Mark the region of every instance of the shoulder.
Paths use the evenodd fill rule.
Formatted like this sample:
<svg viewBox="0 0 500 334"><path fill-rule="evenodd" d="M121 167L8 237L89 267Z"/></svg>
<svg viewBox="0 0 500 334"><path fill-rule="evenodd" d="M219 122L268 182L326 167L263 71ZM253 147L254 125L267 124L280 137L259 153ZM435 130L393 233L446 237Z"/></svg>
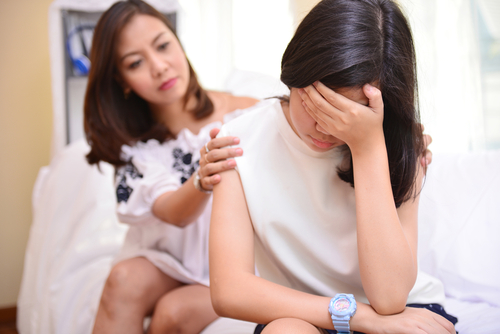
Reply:
<svg viewBox="0 0 500 334"><path fill-rule="evenodd" d="M245 109L253 106L260 101L259 100L251 97L243 96L236 96L226 92L214 91L207 91L208 94L214 105L215 113L218 114L224 115L238 109Z"/></svg>
<svg viewBox="0 0 500 334"><path fill-rule="evenodd" d="M165 150L169 148L167 148L167 142L161 143L154 139L151 139L146 142L139 141L133 145L123 145L121 149L121 157L123 161L129 161L133 159L135 162L140 161L149 162L158 160L165 155Z"/></svg>
<svg viewBox="0 0 500 334"><path fill-rule="evenodd" d="M251 107L241 111L241 113L233 113L228 115L225 119L225 123L222 128L223 132L227 135L231 135L242 136L246 134L251 135L255 135L259 130L263 130L273 125L273 119L275 119L276 113L282 111L280 101L272 99L274 100L264 100Z"/></svg>
<svg viewBox="0 0 500 334"><path fill-rule="evenodd" d="M228 107L229 111L231 111L239 109L245 109L253 106L260 101L256 99L251 97L241 96L236 96L228 94Z"/></svg>

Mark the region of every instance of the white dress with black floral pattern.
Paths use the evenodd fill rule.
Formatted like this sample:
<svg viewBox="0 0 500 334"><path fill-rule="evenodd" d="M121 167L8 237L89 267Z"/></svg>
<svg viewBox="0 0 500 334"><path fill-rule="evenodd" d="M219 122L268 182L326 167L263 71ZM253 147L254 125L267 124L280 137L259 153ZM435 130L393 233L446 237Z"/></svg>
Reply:
<svg viewBox="0 0 500 334"><path fill-rule="evenodd" d="M210 139L209 131L216 127L221 128L221 122L214 122L203 127L197 135L184 128L175 139L160 143L156 140L150 140L145 143L140 142L133 146L123 145L122 150L122 157L128 164L117 169L115 182L116 188L118 218L122 222L130 225L124 244L114 263L136 257L145 257L166 274L181 282L189 284L198 283L208 286L209 282L208 269L208 237L212 199L210 199L202 213L196 221L183 228L166 223L155 217L152 212L153 203L163 193L176 190L189 178L199 165L200 155L199 151ZM254 108L236 110L224 116L224 123Z"/></svg>

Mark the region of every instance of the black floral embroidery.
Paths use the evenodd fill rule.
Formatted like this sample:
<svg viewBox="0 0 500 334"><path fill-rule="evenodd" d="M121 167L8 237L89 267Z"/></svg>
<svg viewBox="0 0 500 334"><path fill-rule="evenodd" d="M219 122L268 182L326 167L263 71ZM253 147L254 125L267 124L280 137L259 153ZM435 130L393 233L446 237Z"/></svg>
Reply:
<svg viewBox="0 0 500 334"><path fill-rule="evenodd" d="M188 180L191 175L195 172L199 165L199 160L193 161L192 153L185 153L179 148L175 148L173 151L173 156L175 160L173 166L175 170L182 173L180 180L181 184Z"/></svg>
<svg viewBox="0 0 500 334"><path fill-rule="evenodd" d="M127 175L133 179L144 177L133 164L130 159L126 164L126 165L120 168L116 171L118 182L116 189L117 202L127 202L133 190L126 182L126 177Z"/></svg>

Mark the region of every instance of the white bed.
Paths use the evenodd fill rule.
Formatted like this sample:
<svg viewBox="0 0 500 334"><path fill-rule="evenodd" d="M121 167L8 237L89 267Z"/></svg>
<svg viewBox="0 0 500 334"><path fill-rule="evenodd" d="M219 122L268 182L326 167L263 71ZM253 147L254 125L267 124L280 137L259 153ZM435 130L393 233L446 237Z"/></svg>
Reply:
<svg viewBox="0 0 500 334"><path fill-rule="evenodd" d="M88 334L91 330L101 291L113 257L119 249L127 228L118 222L115 213L115 198L112 184L113 170L110 165L101 164L101 172L85 163L84 156L88 150L87 144L81 140L68 146L52 159L51 164L40 170L33 192L33 221L26 253L22 285L18 303L18 329L21 334ZM444 283L447 295L446 310L460 319L456 327L460 334L500 334L500 151L460 154L435 154L421 197L419 255L421 269L440 278ZM228 87L239 87L233 92L260 97L279 94L283 88L265 76L241 72L232 76L228 83ZM203 334L244 334L253 332L253 324L222 318L206 328Z"/></svg>

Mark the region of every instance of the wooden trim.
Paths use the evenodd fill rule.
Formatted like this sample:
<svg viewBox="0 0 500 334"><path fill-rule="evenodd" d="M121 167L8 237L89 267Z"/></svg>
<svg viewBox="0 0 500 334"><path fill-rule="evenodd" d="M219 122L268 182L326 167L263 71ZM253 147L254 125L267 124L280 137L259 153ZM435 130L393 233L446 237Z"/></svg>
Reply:
<svg viewBox="0 0 500 334"><path fill-rule="evenodd" d="M17 308L16 306L12 306L14 307L0 308L0 325L1 323L5 323L16 322Z"/></svg>

